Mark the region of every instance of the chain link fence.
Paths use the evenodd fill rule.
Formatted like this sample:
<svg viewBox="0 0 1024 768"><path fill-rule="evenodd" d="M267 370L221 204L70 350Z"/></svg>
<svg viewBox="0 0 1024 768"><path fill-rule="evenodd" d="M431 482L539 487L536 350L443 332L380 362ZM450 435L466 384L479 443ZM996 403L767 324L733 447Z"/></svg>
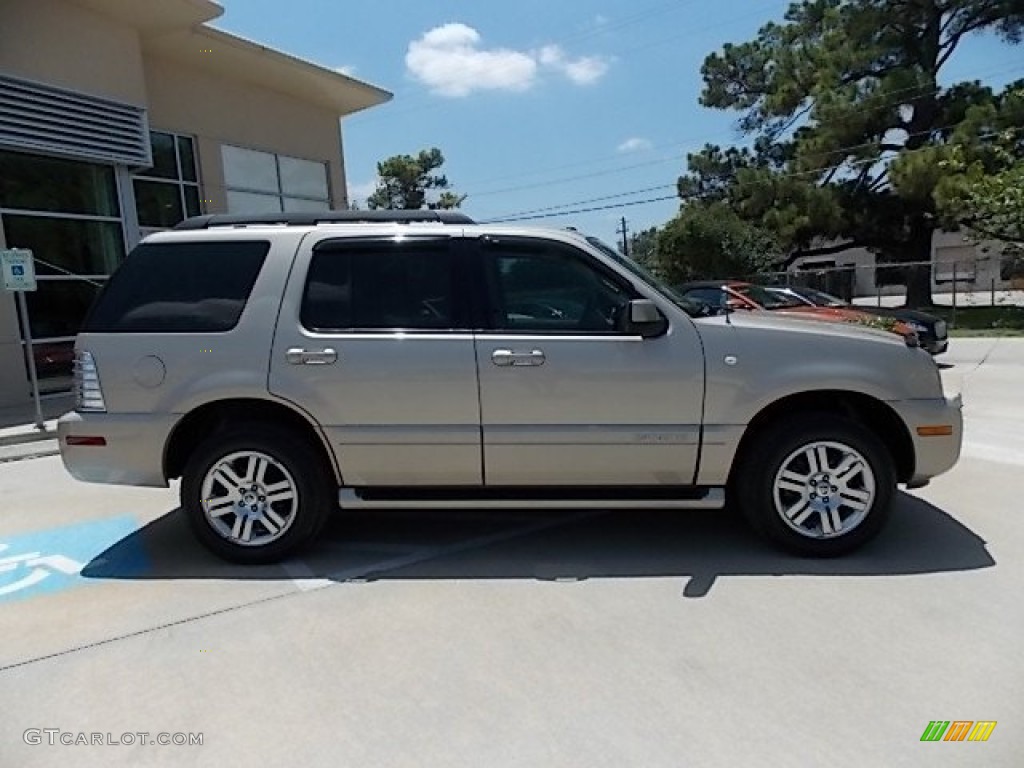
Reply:
<svg viewBox="0 0 1024 768"><path fill-rule="evenodd" d="M959 313L961 322L972 316L982 321L977 327L997 327L1008 318L1013 321L1009 327L1024 328L1024 256L986 255L977 258L888 264L870 262L828 266L811 263L796 264L785 271L768 272L745 276L746 281L769 286L811 288L828 293L852 304L867 307L910 307L945 316L955 328ZM908 301L907 285L916 278L930 288L926 301ZM981 312L982 307L995 311Z"/></svg>

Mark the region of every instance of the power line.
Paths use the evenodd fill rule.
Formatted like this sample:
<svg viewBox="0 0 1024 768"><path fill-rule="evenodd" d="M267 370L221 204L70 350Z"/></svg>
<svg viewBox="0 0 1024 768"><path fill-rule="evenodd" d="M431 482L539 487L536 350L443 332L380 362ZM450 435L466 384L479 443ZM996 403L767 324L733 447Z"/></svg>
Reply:
<svg viewBox="0 0 1024 768"><path fill-rule="evenodd" d="M669 162L676 162L680 159L675 154L655 159L579 175L558 178L510 187L468 193L472 199L533 189L615 174L643 167L648 167ZM721 140L721 136L705 137L659 146L654 149L673 147L680 149L702 142L707 143ZM1024 71L1023 67L1018 66L980 74L975 76L981 78ZM903 100L888 101L865 108L868 112L899 105ZM888 96L900 93L908 93L921 90L921 85L899 89L889 92ZM490 179L492 181L519 178L544 172L543 171ZM921 91L918 95L927 95L947 90L944 86ZM594 165L594 161L584 161L579 163L561 167L566 168ZM834 154L841 150L835 150L830 153Z"/></svg>
<svg viewBox="0 0 1024 768"><path fill-rule="evenodd" d="M687 195L676 194L587 208L576 208L572 210L552 210L553 209L586 204L603 198L598 198L552 207L550 212L542 212L546 209L538 209L528 215L514 214L503 217L490 219L482 223L503 223L543 219L629 207L676 199L682 201L700 199L701 195L695 193ZM841 170L845 168L853 168L872 165L881 162L879 158L868 158L858 161L846 162L830 167L774 175L770 178L752 183L773 183L780 180L805 176L813 176ZM609 196L603 199L627 196L657 189L657 187ZM1000 136L1004 131L993 131L982 134L977 138L984 139ZM905 150L902 155L928 150L934 147L927 146L915 149ZM715 178L719 181L727 181L734 177L728 174ZM676 185L662 185L663 188Z"/></svg>

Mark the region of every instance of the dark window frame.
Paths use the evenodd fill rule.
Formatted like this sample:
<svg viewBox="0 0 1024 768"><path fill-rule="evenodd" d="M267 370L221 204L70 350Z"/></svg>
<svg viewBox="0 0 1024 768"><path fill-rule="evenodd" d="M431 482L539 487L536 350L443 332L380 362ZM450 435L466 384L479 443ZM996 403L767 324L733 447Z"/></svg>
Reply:
<svg viewBox="0 0 1024 768"><path fill-rule="evenodd" d="M462 335L477 330L477 313L471 297L471 283L467 267L465 250L459 246L458 239L447 235L426 234L400 237L382 236L351 238L326 238L314 244L302 282L298 311L299 324L308 333L328 336L351 335L378 335L385 336L399 334L410 336ZM404 326L382 327L367 327L356 325L342 327L314 327L307 315L307 302L316 261L319 255L333 252L339 254L352 253L360 250L408 247L416 244L424 244L428 247L444 249L451 268L450 291L452 301L451 328L423 328Z"/></svg>

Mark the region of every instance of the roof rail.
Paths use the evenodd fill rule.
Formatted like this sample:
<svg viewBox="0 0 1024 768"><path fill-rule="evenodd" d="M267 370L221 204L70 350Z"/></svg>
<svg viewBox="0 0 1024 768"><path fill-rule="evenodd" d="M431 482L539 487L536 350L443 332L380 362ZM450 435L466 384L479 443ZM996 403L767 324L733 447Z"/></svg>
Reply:
<svg viewBox="0 0 1024 768"><path fill-rule="evenodd" d="M215 227L226 227L252 225L261 225L313 226L323 223L409 223L430 222L471 225L477 223L464 213L446 210L383 210L355 211L345 210L310 213L280 213L248 215L244 214L210 214L188 218L174 227L175 230L197 230Z"/></svg>

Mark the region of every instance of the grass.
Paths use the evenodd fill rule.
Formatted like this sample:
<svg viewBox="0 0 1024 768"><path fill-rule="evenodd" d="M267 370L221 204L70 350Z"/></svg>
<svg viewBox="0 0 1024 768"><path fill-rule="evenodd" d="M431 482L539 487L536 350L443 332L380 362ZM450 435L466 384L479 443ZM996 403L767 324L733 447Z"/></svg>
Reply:
<svg viewBox="0 0 1024 768"><path fill-rule="evenodd" d="M941 317L949 323L951 336L1024 336L1024 306L985 306L957 307L955 314L950 306L938 306L926 309L928 313Z"/></svg>

